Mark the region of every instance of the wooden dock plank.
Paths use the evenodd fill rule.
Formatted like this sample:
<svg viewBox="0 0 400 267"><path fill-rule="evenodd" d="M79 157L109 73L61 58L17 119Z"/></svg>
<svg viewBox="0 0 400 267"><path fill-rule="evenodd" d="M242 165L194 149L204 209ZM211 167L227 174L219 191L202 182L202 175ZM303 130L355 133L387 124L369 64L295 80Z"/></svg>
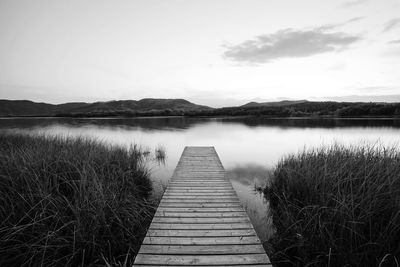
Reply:
<svg viewBox="0 0 400 267"><path fill-rule="evenodd" d="M210 266L214 266L233 267L250 267L248 266L255 267L272 267L272 264L255 264L247 265L249 264L244 265L238 264L240 265L227 265L223 264L225 265L199 265L205 267ZM194 265L169 265L171 264L166 265L160 264L162 265L156 265L148 264L142 265L144 264L136 264L133 266L142 267L159 267L163 266L174 267L190 267Z"/></svg>
<svg viewBox="0 0 400 267"><path fill-rule="evenodd" d="M167 266L171 264L176 265L182 264L187 265L212 265L214 266L232 264L262 264L268 263L269 259L265 253L260 254L246 254L224 255L172 255L138 254L135 263L140 264L158 264L163 263Z"/></svg>
<svg viewBox="0 0 400 267"><path fill-rule="evenodd" d="M183 255L190 254L200 255L204 254L207 255L211 255L215 254L220 255L251 254L259 254L264 253L264 248L259 244L255 245L251 244L249 245L217 245L219 246L201 245L194 246L186 245L175 245L171 246L169 245L165 246L155 245L142 245L142 252L149 254L179 254Z"/></svg>
<svg viewBox="0 0 400 267"><path fill-rule="evenodd" d="M257 234L251 229L244 229L232 231L230 230L212 230L208 229L204 230L163 230L149 229L147 236L156 237L154 236L165 237L188 237L186 236L195 237L214 237L225 236L223 237L232 236L254 236Z"/></svg>
<svg viewBox="0 0 400 267"><path fill-rule="evenodd" d="M218 238L214 237L156 237L146 236L142 244L150 244L157 245L155 244L164 245L172 245L176 244L185 245L216 245L251 244L259 244L260 242L257 236L234 236Z"/></svg>
<svg viewBox="0 0 400 267"><path fill-rule="evenodd" d="M216 224L221 223L236 223L249 222L249 221L248 217L223 217L205 218L199 217L201 218L197 218L175 217L169 217L163 216L165 217L155 217L153 218L153 222L164 223L170 223L174 224L181 223L188 223L197 224L212 223Z"/></svg>
<svg viewBox="0 0 400 267"><path fill-rule="evenodd" d="M218 155L213 147L186 147L179 161L157 210L133 266L237 266L272 266L251 223L230 183L226 178L226 174Z"/></svg>
<svg viewBox="0 0 400 267"><path fill-rule="evenodd" d="M233 267L247 267L251 266L252 267L272 267L272 264L255 264L247 265L249 264L243 265L242 264L236 265L238 264L232 265L227 265L223 264L225 265L198 265L201 266L205 267L210 266L214 266ZM133 266L142 267L159 267L163 266L174 267L190 267L194 265L175 265L167 264L169 265L160 264L162 265L144 264L146 265L140 264L136 264Z"/></svg>
<svg viewBox="0 0 400 267"><path fill-rule="evenodd" d="M206 213L189 213L169 212L165 212L161 211L156 213L155 216L161 219L164 218L182 218L180 219L187 218L213 218L218 220L224 218L230 218L235 217L243 218L243 217L247 219L247 214L243 212L224 212L216 213L218 212ZM244 220L242 221L246 221L248 220Z"/></svg>
<svg viewBox="0 0 400 267"><path fill-rule="evenodd" d="M150 229L160 229L181 230L189 229L192 230L202 230L207 229L224 230L229 229L227 230L246 229L253 229L251 224L249 222L245 223L227 223L215 224L209 223L199 224L183 223L179 224L159 223L152 223Z"/></svg>
<svg viewBox="0 0 400 267"><path fill-rule="evenodd" d="M224 208L204 208L178 207L174 208L170 207L170 208L159 207L157 211L158 212L175 212L190 213L188 212L195 213L205 213L224 212L233 212L242 211L244 210L240 207L234 207L228 208L230 207Z"/></svg>
<svg viewBox="0 0 400 267"><path fill-rule="evenodd" d="M210 197L217 196L235 196L235 194L233 191L217 192L219 191L209 192L191 192L189 193L176 191L168 190L168 192L164 193L164 196L206 196Z"/></svg>
<svg viewBox="0 0 400 267"><path fill-rule="evenodd" d="M239 203L203 203L205 204L197 203L163 203L165 204L159 206L160 209L177 208L185 208L200 209L204 208L208 209L217 208L239 208L241 207Z"/></svg>
<svg viewBox="0 0 400 267"><path fill-rule="evenodd" d="M200 207L205 207L215 205L213 206L228 205L240 205L240 201L234 201L230 199L202 199L198 199L192 198L194 199L163 199L160 203L161 206L166 205L180 205L178 204L185 205L189 205L187 206L193 205L195 208L197 204Z"/></svg>
<svg viewBox="0 0 400 267"><path fill-rule="evenodd" d="M180 199L187 200L196 200L200 199L201 201L208 202L213 202L219 198L223 198L228 199L234 202L236 202L238 201L236 195L232 196L229 196L223 195L219 197L215 196L211 198L207 196L203 195L194 195L191 197L187 195L185 196L181 196L167 195L163 197L162 200Z"/></svg>

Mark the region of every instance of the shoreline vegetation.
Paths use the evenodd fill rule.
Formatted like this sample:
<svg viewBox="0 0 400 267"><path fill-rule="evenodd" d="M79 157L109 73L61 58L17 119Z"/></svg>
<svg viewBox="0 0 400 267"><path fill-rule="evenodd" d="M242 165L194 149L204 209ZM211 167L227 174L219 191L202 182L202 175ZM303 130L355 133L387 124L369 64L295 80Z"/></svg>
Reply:
<svg viewBox="0 0 400 267"><path fill-rule="evenodd" d="M69 138L12 134L0 134L0 266L127 266L131 264L142 242L157 206L150 198L152 186L145 160L145 153L136 145L129 149L104 143L91 139L80 138L74 139Z"/></svg>
<svg viewBox="0 0 400 267"><path fill-rule="evenodd" d="M278 266L400 266L400 153L398 148L389 148L367 145L346 147L338 145L334 145L287 156L280 161L275 168L269 184L264 190L265 196L269 202L276 233L268 242L269 257Z"/></svg>

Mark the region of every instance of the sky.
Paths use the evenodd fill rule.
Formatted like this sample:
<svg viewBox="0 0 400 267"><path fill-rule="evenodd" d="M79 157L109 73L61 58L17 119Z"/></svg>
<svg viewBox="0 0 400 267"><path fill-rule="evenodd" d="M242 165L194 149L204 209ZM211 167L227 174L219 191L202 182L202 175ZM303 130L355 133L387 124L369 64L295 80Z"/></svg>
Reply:
<svg viewBox="0 0 400 267"><path fill-rule="evenodd" d="M180 0L0 0L0 99L26 99L39 102L60 103L75 101L89 102L114 100L152 98L184 98L196 103L215 107L239 105L252 101L271 101L285 99L331 100L340 101L375 101L400 102L400 0Z"/></svg>

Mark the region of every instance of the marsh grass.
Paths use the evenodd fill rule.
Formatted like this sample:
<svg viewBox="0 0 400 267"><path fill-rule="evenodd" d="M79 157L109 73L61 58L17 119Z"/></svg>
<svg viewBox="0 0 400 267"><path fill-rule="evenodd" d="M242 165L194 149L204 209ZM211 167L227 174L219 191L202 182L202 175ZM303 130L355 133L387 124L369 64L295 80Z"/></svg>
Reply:
<svg viewBox="0 0 400 267"><path fill-rule="evenodd" d="M58 137L0 134L0 266L66 266L123 265L130 264L138 250L155 210L154 205L147 200L152 188L142 151L135 145L129 149L110 145L91 139L80 138L74 139Z"/></svg>
<svg viewBox="0 0 400 267"><path fill-rule="evenodd" d="M164 146L160 145L158 145L155 149L154 153L155 155L155 161L160 165L165 165L166 157L166 150Z"/></svg>
<svg viewBox="0 0 400 267"><path fill-rule="evenodd" d="M273 221L277 231L274 237L270 240L272 260L279 266L399 266L400 256L400 155L398 149L367 145L346 147L339 145L306 151L300 154L288 156L279 162L274 172L270 185L265 188L265 195L270 201L270 205L273 215Z"/></svg>

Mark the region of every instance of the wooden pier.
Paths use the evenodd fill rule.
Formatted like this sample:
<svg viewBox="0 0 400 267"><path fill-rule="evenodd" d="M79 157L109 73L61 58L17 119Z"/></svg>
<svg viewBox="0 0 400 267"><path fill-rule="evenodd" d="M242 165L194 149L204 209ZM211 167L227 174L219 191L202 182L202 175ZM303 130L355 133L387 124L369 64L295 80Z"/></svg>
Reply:
<svg viewBox="0 0 400 267"><path fill-rule="evenodd" d="M245 266L272 266L263 248L245 211L241 206L238 198L230 182L225 178L225 171L216 152L213 147L186 147L181 157L158 208L135 261L134 266Z"/></svg>

